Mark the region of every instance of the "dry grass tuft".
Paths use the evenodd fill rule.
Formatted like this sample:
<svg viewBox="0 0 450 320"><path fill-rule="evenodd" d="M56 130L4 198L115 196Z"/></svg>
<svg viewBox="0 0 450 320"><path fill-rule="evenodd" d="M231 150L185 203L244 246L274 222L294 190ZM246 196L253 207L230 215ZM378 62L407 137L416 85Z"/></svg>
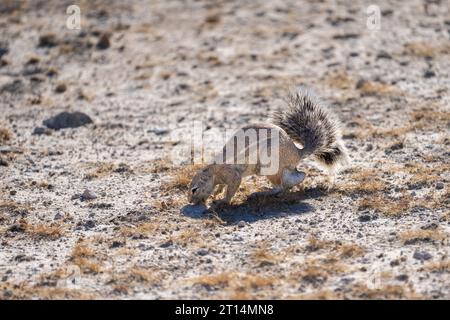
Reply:
<svg viewBox="0 0 450 320"><path fill-rule="evenodd" d="M263 266L276 264L277 263L283 260L284 256L283 254L277 254L272 251L267 244L264 243L250 255L250 257L251 261L261 267Z"/></svg>
<svg viewBox="0 0 450 320"><path fill-rule="evenodd" d="M207 275L203 275L186 280L189 283L205 286L206 288L223 289L224 295L219 298L234 299L252 299L257 298L271 291L263 290L271 287L276 283L276 279L272 277L263 276L233 272L224 272L219 274Z"/></svg>
<svg viewBox="0 0 450 320"><path fill-rule="evenodd" d="M0 127L0 145L2 145L11 140L12 138L12 134L9 129Z"/></svg>
<svg viewBox="0 0 450 320"><path fill-rule="evenodd" d="M158 223L151 222L149 223L145 223L135 226L127 226L121 227L120 231L119 232L121 236L126 237L131 237L135 239L140 239L147 238L153 234L159 229L161 225Z"/></svg>
<svg viewBox="0 0 450 320"><path fill-rule="evenodd" d="M40 239L46 239L53 240L57 239L61 237L65 234L65 230L63 226L58 225L54 224L49 225L43 224L31 225L27 224L26 232L32 236L33 238Z"/></svg>
<svg viewBox="0 0 450 320"><path fill-rule="evenodd" d="M341 299L342 295L337 293L330 290L313 290L315 291L295 295L291 295L287 297L287 299L292 300L334 300Z"/></svg>
<svg viewBox="0 0 450 320"><path fill-rule="evenodd" d="M432 230L426 230L418 229L416 230L410 230L404 231L398 234L398 239L402 241L405 245L416 244L422 242L428 242L437 243L446 241L448 238L448 234L438 229Z"/></svg>
<svg viewBox="0 0 450 320"><path fill-rule="evenodd" d="M329 77L326 80L326 84L327 84L333 87L343 90L349 89L353 89L355 87L355 83L356 83L355 79L348 74L348 73L344 71L343 73L342 71L333 74Z"/></svg>
<svg viewBox="0 0 450 320"><path fill-rule="evenodd" d="M408 287L410 286L393 285L389 284L381 287L375 288L369 288L366 284L359 283L352 285L351 289L347 295L350 295L345 298L372 299L418 299L422 297L416 293L413 288Z"/></svg>
<svg viewBox="0 0 450 320"><path fill-rule="evenodd" d="M349 177L350 182L339 184L337 191L347 194L351 194L355 193L362 194L373 194L379 192L385 191L389 186L387 182L382 179L379 175L379 171L369 168L364 168L360 169L354 169L351 174L350 179Z"/></svg>
<svg viewBox="0 0 450 320"><path fill-rule="evenodd" d="M30 205L16 202L17 201L9 200L0 200L0 212L14 212L18 213L23 212L28 212L32 210L33 209Z"/></svg>
<svg viewBox="0 0 450 320"><path fill-rule="evenodd" d="M363 255L366 251L364 248L356 244L343 244L338 247L339 255L339 257L344 259L358 257Z"/></svg>
<svg viewBox="0 0 450 320"><path fill-rule="evenodd" d="M171 236L169 240L170 241L174 244L176 244L180 245L184 247L191 246L191 245L200 246L204 244L205 242L202 236L201 230L197 228L189 228L189 229L181 231Z"/></svg>
<svg viewBox="0 0 450 320"><path fill-rule="evenodd" d="M92 165L96 168L94 170L88 173L84 176L85 179L90 180L98 178L104 177L112 173L115 167L113 163L97 163Z"/></svg>
<svg viewBox="0 0 450 320"><path fill-rule="evenodd" d="M342 274L343 273L348 272L348 266L344 264L337 259L333 258L313 258L305 260L299 267L299 271L297 268L293 268L294 271L288 275L286 280L290 282L298 282L300 279L304 285L311 285L314 287L318 287L324 284L330 277Z"/></svg>
<svg viewBox="0 0 450 320"><path fill-rule="evenodd" d="M97 255L95 251L82 241L78 241L75 245L73 249L70 257L70 261L74 264L78 266L82 272L87 273L92 273L96 274L101 271L101 267L96 256Z"/></svg>
<svg viewBox="0 0 450 320"><path fill-rule="evenodd" d="M379 82L369 81L363 81L359 83L358 82L357 87L363 95L383 95L390 94L394 93L398 91L395 87L389 84Z"/></svg>
<svg viewBox="0 0 450 320"><path fill-rule="evenodd" d="M445 260L437 262L430 262L424 266L424 270L428 272L437 273L450 273L450 260L448 259Z"/></svg>
<svg viewBox="0 0 450 320"><path fill-rule="evenodd" d="M58 287L34 285L29 285L28 283L24 282L17 284L13 284L8 282L0 285L0 300L7 299L12 299L16 300L21 299L30 299L53 300L71 299L80 300L88 300L95 299L96 295L88 290L84 289L83 290Z"/></svg>
<svg viewBox="0 0 450 320"><path fill-rule="evenodd" d="M404 45L404 53L410 55L422 58L430 57L434 57L438 56L442 54L450 54L450 47L448 43L440 44L433 44L426 42L414 42L412 43L408 43Z"/></svg>
<svg viewBox="0 0 450 320"><path fill-rule="evenodd" d="M62 225L57 225L56 223L46 224L41 223L35 225L31 224L23 218L19 220L19 222L11 226L7 229L8 231L19 232L29 235L32 239L37 240L55 240L61 237L65 234L65 227Z"/></svg>
<svg viewBox="0 0 450 320"><path fill-rule="evenodd" d="M162 187L167 191L176 189L177 190L186 190L190 184L193 177L197 171L201 166L199 165L189 165L185 166L176 168L172 168L170 175L170 180Z"/></svg>
<svg viewBox="0 0 450 320"><path fill-rule="evenodd" d="M413 205L413 201L412 197L408 194L404 194L397 198L389 198L384 195L371 195L367 197L360 200L358 206L358 210L370 209L374 210L388 216L397 216L408 211Z"/></svg>

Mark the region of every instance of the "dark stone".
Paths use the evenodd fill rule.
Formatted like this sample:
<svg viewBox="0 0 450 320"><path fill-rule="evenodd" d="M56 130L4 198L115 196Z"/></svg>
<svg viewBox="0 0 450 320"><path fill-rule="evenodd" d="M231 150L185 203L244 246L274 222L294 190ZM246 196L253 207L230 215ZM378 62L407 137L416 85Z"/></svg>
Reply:
<svg viewBox="0 0 450 320"><path fill-rule="evenodd" d="M57 40L55 35L53 34L46 34L39 37L39 42L38 46L41 47L53 47L57 45Z"/></svg>
<svg viewBox="0 0 450 320"><path fill-rule="evenodd" d="M109 48L110 46L110 44L109 35L105 33L106 34L102 34L96 46L98 50L105 50Z"/></svg>
<svg viewBox="0 0 450 320"><path fill-rule="evenodd" d="M4 85L0 88L0 93L4 92L13 93L19 93L23 91L24 87L24 85L22 81L18 79L17 79L12 82Z"/></svg>
<svg viewBox="0 0 450 320"><path fill-rule="evenodd" d="M335 35L334 34L333 39L339 40L343 40L359 38L360 36L359 34L353 33L347 33L345 34L341 34Z"/></svg>
<svg viewBox="0 0 450 320"><path fill-rule="evenodd" d="M425 261L431 259L432 257L433 256L429 253L425 251L415 251L413 255L413 258L421 261Z"/></svg>
<svg viewBox="0 0 450 320"><path fill-rule="evenodd" d="M165 242L160 245L161 248L165 248L169 247L173 245L173 242L170 240L169 240Z"/></svg>
<svg viewBox="0 0 450 320"><path fill-rule="evenodd" d="M113 242L110 247L111 248L116 248L124 246L124 242L117 241L113 241Z"/></svg>
<svg viewBox="0 0 450 320"><path fill-rule="evenodd" d="M96 224L95 225L95 221L91 220L87 220L83 225L86 231L87 230L94 228Z"/></svg>
<svg viewBox="0 0 450 320"><path fill-rule="evenodd" d="M40 135L44 134L49 135L51 134L51 132L48 128L40 127L36 127L33 131L32 135Z"/></svg>
<svg viewBox="0 0 450 320"><path fill-rule="evenodd" d="M389 150L394 151L399 150L404 148L404 146L403 142L399 142L394 144L388 148Z"/></svg>
<svg viewBox="0 0 450 320"><path fill-rule="evenodd" d="M392 56L386 52L384 51L382 51L378 53L376 57L378 59L392 59Z"/></svg>
<svg viewBox="0 0 450 320"><path fill-rule="evenodd" d="M409 277L407 276L409 275L403 274L396 276L395 280L396 278L396 280L405 282L408 281Z"/></svg>
<svg viewBox="0 0 450 320"><path fill-rule="evenodd" d="M201 249L197 251L197 254L201 256L205 256L209 253L208 250L204 249Z"/></svg>
<svg viewBox="0 0 450 320"><path fill-rule="evenodd" d="M424 78L431 78L436 76L435 72L431 70L426 70L423 75Z"/></svg>
<svg viewBox="0 0 450 320"><path fill-rule="evenodd" d="M8 53L9 51L9 50L6 46L5 44L1 43L0 44L0 58L4 55Z"/></svg>
<svg viewBox="0 0 450 320"><path fill-rule="evenodd" d="M42 122L44 123L42 124L51 129L57 130L65 128L74 128L86 125L92 123L91 118L87 115L81 112L75 112L71 113L67 112L63 112Z"/></svg>
<svg viewBox="0 0 450 320"><path fill-rule="evenodd" d="M438 190L442 190L444 187L444 183L440 182L438 182L437 184L436 182L435 188Z"/></svg>
<svg viewBox="0 0 450 320"><path fill-rule="evenodd" d="M57 93L62 93L66 91L67 89L67 88L66 84L60 84L56 86L55 91Z"/></svg>
<svg viewBox="0 0 450 320"><path fill-rule="evenodd" d="M370 221L378 219L376 218L378 217L374 215L364 214L358 217L358 221L363 222L368 222Z"/></svg>

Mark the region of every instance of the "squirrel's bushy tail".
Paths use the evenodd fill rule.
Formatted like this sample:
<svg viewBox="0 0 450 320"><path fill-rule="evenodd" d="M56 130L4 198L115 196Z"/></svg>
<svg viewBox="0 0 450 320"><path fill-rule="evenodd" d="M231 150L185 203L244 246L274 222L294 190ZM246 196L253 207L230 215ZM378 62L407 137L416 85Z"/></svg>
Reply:
<svg viewBox="0 0 450 320"><path fill-rule="evenodd" d="M324 108L319 101L304 90L299 89L294 92L290 92L287 98L287 108L279 110L272 115L272 122L283 129L295 141L301 143L303 147L302 151L305 156L309 155L313 155L318 162L324 165L331 171L336 171L342 166L348 163L348 156L346 148L341 140L340 123L337 118Z"/></svg>

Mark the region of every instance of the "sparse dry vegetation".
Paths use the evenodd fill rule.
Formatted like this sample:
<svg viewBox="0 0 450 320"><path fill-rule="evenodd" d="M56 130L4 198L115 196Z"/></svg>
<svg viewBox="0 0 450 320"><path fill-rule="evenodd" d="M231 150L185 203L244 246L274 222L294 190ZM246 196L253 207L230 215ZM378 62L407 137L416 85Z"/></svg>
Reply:
<svg viewBox="0 0 450 320"><path fill-rule="evenodd" d="M423 299L450 299L449 227L450 217L449 109L448 86L450 44L438 39L449 27L443 1L412 0L409 6L385 1L382 6L382 33L366 32L361 3L297 1L170 1L79 0L83 15L81 31L60 27L67 18L65 5L50 1L0 1L1 20L0 63L0 299ZM187 204L190 180L203 165L189 165L192 156L174 154L192 144L194 122L201 122L205 134L220 142L223 134L251 123L266 122L272 111L285 108L286 90L298 86L309 88L342 121L343 139L351 161L332 179L311 155L297 165L307 175L303 183L282 194L263 193L273 187L266 177L246 176L230 205L218 206L208 199L207 206ZM64 111L86 113L93 124L51 129L46 122ZM428 5L435 10L424 16ZM205 139L203 147L211 147Z"/></svg>
<svg viewBox="0 0 450 320"><path fill-rule="evenodd" d="M1 127L0 128L0 145L2 145L11 140L12 139L12 135L10 131L8 129Z"/></svg>
<svg viewBox="0 0 450 320"><path fill-rule="evenodd" d="M70 258L70 262L79 267L82 272L98 274L102 270L101 263L98 259L100 254L95 252L93 248L92 248L87 244L83 241L78 241L75 245L72 251Z"/></svg>

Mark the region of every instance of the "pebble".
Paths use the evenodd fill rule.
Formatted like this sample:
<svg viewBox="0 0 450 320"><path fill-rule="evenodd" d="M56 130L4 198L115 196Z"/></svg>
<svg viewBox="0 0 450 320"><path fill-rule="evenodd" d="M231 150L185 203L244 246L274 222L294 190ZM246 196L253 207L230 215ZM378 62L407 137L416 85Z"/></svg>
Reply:
<svg viewBox="0 0 450 320"><path fill-rule="evenodd" d="M58 212L58 213L55 214L54 219L55 220L59 220L63 218L63 215L62 214Z"/></svg>
<svg viewBox="0 0 450 320"><path fill-rule="evenodd" d="M438 182L437 184L436 182L435 188L438 190L442 190L444 187L444 183L440 182Z"/></svg>
<svg viewBox="0 0 450 320"><path fill-rule="evenodd" d="M65 128L74 128L82 126L89 124L93 122L91 118L87 115L81 112L75 112L71 113L67 112L61 112L59 114L44 121L43 120L43 125L51 129L57 130Z"/></svg>
<svg viewBox="0 0 450 320"><path fill-rule="evenodd" d="M396 280L400 281L404 281L405 282L409 279L408 275L404 274L402 274L397 276L396 275Z"/></svg>
<svg viewBox="0 0 450 320"><path fill-rule="evenodd" d="M97 196L93 191L89 189L85 189L82 195L81 196L81 200L83 201L96 199L97 197Z"/></svg>
<svg viewBox="0 0 450 320"><path fill-rule="evenodd" d="M165 248L169 247L173 245L173 242L170 240L169 240L165 242L160 245L161 248Z"/></svg>
<svg viewBox="0 0 450 320"><path fill-rule="evenodd" d="M425 261L431 259L432 257L433 256L429 253L425 251L415 251L413 255L413 258L421 261Z"/></svg>
<svg viewBox="0 0 450 320"><path fill-rule="evenodd" d="M86 231L87 230L94 228L96 224L95 225L95 221L91 220L87 220L83 225Z"/></svg>
<svg viewBox="0 0 450 320"><path fill-rule="evenodd" d="M240 228L242 228L246 226L246 225L245 221L242 221L242 220L238 222L237 226Z"/></svg>
<svg viewBox="0 0 450 320"><path fill-rule="evenodd" d="M57 93L62 93L66 91L67 89L67 88L66 84L60 84L56 86L55 91Z"/></svg>
<svg viewBox="0 0 450 320"><path fill-rule="evenodd" d="M209 253L207 249L201 249L197 251L197 254L201 256L204 256L208 254Z"/></svg>
<svg viewBox="0 0 450 320"><path fill-rule="evenodd" d="M35 135L40 135L44 134L49 135L51 134L51 131L47 128L41 127L38 127L34 128L34 129L32 134Z"/></svg>
<svg viewBox="0 0 450 320"><path fill-rule="evenodd" d="M424 78L431 78L436 76L435 72L431 70L426 70L423 75Z"/></svg>
<svg viewBox="0 0 450 320"><path fill-rule="evenodd" d="M110 42L108 34L102 34L97 44L97 49L104 50L109 48L110 46Z"/></svg>

